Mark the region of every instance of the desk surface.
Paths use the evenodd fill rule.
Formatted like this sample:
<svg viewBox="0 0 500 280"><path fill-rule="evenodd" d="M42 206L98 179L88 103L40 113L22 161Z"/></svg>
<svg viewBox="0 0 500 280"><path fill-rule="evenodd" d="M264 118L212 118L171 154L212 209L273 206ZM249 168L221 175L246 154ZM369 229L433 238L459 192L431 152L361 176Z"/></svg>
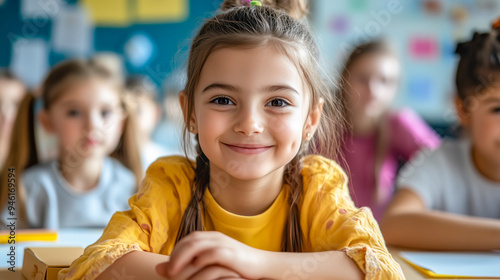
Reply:
<svg viewBox="0 0 500 280"><path fill-rule="evenodd" d="M417 250L403 248L393 247L389 247L389 251L393 257L400 265L407 280L433 279L436 279L434 278L429 278L419 272L401 258L399 252L404 251L415 251ZM460 279L458 278L452 278L448 279L442 278L438 278L441 280ZM478 280L480 279L474 278L466 278L469 280Z"/></svg>
<svg viewBox="0 0 500 280"><path fill-rule="evenodd" d="M97 240L102 230L87 230L75 232L70 230L61 232L58 242L52 242L51 246L73 246L78 245L85 247L84 243L90 244ZM430 279L421 274L402 259L400 258L399 253L401 251L412 251L407 249L394 247L390 247L389 250L393 257L400 265L407 280L417 280ZM25 280L21 273L21 266L22 260L21 258L15 272L8 271L6 267L0 267L0 280ZM43 246L48 244L39 242L35 246ZM29 245L23 246L23 251L25 246L34 246L30 241ZM73 239L78 237L81 239ZM0 245L0 248L4 245ZM468 278L472 280L476 279ZM445 278L440 280L446 280Z"/></svg>

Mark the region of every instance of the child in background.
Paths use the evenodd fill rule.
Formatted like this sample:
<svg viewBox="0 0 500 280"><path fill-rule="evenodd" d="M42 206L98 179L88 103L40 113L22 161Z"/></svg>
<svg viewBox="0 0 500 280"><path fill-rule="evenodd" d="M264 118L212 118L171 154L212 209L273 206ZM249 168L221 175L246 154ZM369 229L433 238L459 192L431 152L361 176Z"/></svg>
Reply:
<svg viewBox="0 0 500 280"><path fill-rule="evenodd" d="M10 139L13 126L19 105L26 92L26 88L21 81L11 73L6 71L0 71L0 170L4 169L4 164L10 148Z"/></svg>
<svg viewBox="0 0 500 280"><path fill-rule="evenodd" d="M165 80L163 104L163 117L154 131L153 137L156 141L166 147L175 154L184 155L182 142L183 120L182 112L178 100L178 93L184 88L186 77L185 71L178 70L174 70ZM189 155L193 154L191 150Z"/></svg>
<svg viewBox="0 0 500 280"><path fill-rule="evenodd" d="M400 246L441 250L500 250L500 244L500 24L500 20L494 29L487 33L476 33L469 42L458 44L456 52L460 55L456 76L457 95L455 103L460 123L469 136L459 140L445 142L435 151L423 151L404 167L397 180L398 190L381 223L384 235L388 243Z"/></svg>
<svg viewBox="0 0 500 280"><path fill-rule="evenodd" d="M16 207L21 211L17 213L18 220L26 222L28 227L56 229L66 227L104 227L115 211L128 209L127 200L136 190L137 183L142 173L135 138L135 132L122 97L122 85L116 83L107 70L90 62L74 60L61 63L52 69L42 86L43 109L38 117L46 130L57 135L59 142L59 159L47 163L39 164L34 143L33 117L34 97L29 94L25 97L19 110L12 142L12 148L6 165L14 167L17 175ZM1 207L4 219L7 200L7 170L2 170ZM109 156L111 150L115 151Z"/></svg>
<svg viewBox="0 0 500 280"><path fill-rule="evenodd" d="M137 139L141 155L141 163L145 173L150 164L160 157L174 154L175 153L152 141L152 135L154 130L161 118L161 111L156 100L156 87L151 79L146 76L132 76L127 79L125 86L129 103L133 105L133 112L135 113L137 122Z"/></svg>
<svg viewBox="0 0 500 280"><path fill-rule="evenodd" d="M114 52L98 52L93 54L89 61L93 64L106 69L112 76L116 81L118 83L125 84L125 69L122 57Z"/></svg>
<svg viewBox="0 0 500 280"><path fill-rule="evenodd" d="M341 150L345 161L339 161L349 175L349 182L350 192L357 207L366 206L370 207L376 219L380 219L393 194L395 177L401 160L407 161L420 149L425 147L434 148L440 144L440 138L419 116L409 109L390 111L390 106L396 94L400 71L400 65L395 52L388 43L381 41L370 41L355 48L347 60L341 73L340 90L346 102L346 116L352 128L346 136Z"/></svg>
<svg viewBox="0 0 500 280"><path fill-rule="evenodd" d="M313 137L319 152L337 147L339 133L343 131L341 111L323 82L318 67L318 50L307 28L282 10L267 6L242 6L242 1L224 1L222 10L236 6L207 21L193 41L188 62L187 83L179 98L185 121L185 139L189 139L189 133L196 135L198 156L195 163L182 156L162 158L151 165L138 193L130 199L131 210L115 214L100 239L67 269L60 272L59 279L110 279L116 274L145 279L272 279L296 278L307 279L403 279L399 266L388 253L377 225L369 209L355 207L349 196L346 175L335 162L319 155L311 155L310 144ZM304 264L313 261L316 269L305 271Z"/></svg>

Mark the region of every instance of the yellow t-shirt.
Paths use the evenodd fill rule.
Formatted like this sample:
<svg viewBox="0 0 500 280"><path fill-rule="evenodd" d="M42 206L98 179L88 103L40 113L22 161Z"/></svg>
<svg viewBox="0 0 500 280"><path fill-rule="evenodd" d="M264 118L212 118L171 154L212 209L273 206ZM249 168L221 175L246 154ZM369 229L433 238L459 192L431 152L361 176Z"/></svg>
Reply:
<svg viewBox="0 0 500 280"><path fill-rule="evenodd" d="M140 250L169 255L173 249L183 212L191 197L191 188L194 176L194 171L186 158L174 156L159 159L150 166L138 193L129 199L131 210L114 214L100 239L86 248L83 256L73 262L69 269L62 270L59 274L59 279L94 279L118 258L133 250ZM347 176L335 162L319 156L308 156L302 159L303 194L299 203L301 225L304 236L304 251L311 252L341 250L354 260L365 274L367 279L404 279L399 266L388 252L377 224L368 208L356 208L348 193ZM273 251L280 251L281 239L288 212L285 187L271 206L262 214L254 216L240 216L228 212L218 205L208 190L203 194L207 209L204 222L205 229L219 231L239 241L256 248Z"/></svg>

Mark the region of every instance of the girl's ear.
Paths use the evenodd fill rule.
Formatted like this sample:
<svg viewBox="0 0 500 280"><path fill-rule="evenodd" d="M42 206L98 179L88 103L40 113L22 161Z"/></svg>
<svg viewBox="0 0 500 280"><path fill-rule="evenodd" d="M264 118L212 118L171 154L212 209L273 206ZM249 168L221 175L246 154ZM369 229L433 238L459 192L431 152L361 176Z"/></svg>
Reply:
<svg viewBox="0 0 500 280"><path fill-rule="evenodd" d="M190 133L197 134L197 129L196 120L194 114L194 109L193 111L191 115L192 116L188 116L188 99L184 90L179 91L179 100L180 106L182 109L184 122Z"/></svg>
<svg viewBox="0 0 500 280"><path fill-rule="evenodd" d="M455 106L458 118L459 118L460 124L464 127L468 127L470 122L470 113L467 108L465 103L461 98L457 97L455 97Z"/></svg>
<svg viewBox="0 0 500 280"><path fill-rule="evenodd" d="M50 133L54 133L55 131L55 129L52 124L48 113L46 109L42 109L38 114L38 119L42 125L45 130Z"/></svg>
<svg viewBox="0 0 500 280"><path fill-rule="evenodd" d="M319 102L314 106L310 112L305 124L304 129L304 138L309 141L312 137L320 122L322 112L322 108L324 103L324 99L320 98Z"/></svg>

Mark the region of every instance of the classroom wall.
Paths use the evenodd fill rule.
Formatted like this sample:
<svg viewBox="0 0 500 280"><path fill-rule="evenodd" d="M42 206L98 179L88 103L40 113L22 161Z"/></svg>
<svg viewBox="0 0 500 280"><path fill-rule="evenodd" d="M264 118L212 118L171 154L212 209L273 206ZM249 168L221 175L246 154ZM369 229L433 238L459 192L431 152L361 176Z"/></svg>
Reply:
<svg viewBox="0 0 500 280"><path fill-rule="evenodd" d="M455 121L455 114L452 104L455 92L454 83L457 57L454 53L456 42L470 38L473 30L488 31L494 19L500 16L500 1L496 0L352 0L346 1L312 0L311 25L317 35L320 47L326 61L326 67L333 72L338 72L350 49L361 42L378 37L385 37L392 41L399 53L403 68L403 78L401 82L399 94L393 107L412 107L436 128L443 129Z"/></svg>
<svg viewBox="0 0 500 280"><path fill-rule="evenodd" d="M122 55L128 72L150 75L159 87L172 71L184 65L191 38L204 19L214 14L222 0L14 0L0 0L0 67L9 67L34 87L41 81L51 66L69 57L87 57L96 52L110 51ZM453 80L457 59L454 53L455 42L470 37L472 30L487 30L495 17L500 15L500 1L494 0L351 0L347 1L311 0L310 26L318 40L325 62L324 68L334 73L339 70L351 46L368 39L384 36L392 40L399 51L404 71L399 94L393 107L398 108L407 106L414 109L436 128L444 129L456 119L451 103L454 93Z"/></svg>
<svg viewBox="0 0 500 280"><path fill-rule="evenodd" d="M172 70L182 66L186 58L190 39L204 19L213 15L222 0L65 0L0 0L0 68L7 67L14 71L33 87L39 84L51 66L69 57L87 57L96 52L113 52L123 56L128 73L137 73L149 75L159 85Z"/></svg>

